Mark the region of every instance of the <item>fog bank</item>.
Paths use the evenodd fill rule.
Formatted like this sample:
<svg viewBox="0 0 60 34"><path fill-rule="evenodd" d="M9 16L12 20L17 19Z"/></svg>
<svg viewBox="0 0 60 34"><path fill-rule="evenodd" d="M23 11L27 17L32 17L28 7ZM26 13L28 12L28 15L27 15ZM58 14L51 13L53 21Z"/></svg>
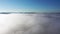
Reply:
<svg viewBox="0 0 60 34"><path fill-rule="evenodd" d="M59 23L59 20L57 18L59 17L56 17L49 14L0 14L0 34L59 34L59 31L60 31L60 23ZM55 18L56 18L56 19ZM56 20L57 19L57 20Z"/></svg>

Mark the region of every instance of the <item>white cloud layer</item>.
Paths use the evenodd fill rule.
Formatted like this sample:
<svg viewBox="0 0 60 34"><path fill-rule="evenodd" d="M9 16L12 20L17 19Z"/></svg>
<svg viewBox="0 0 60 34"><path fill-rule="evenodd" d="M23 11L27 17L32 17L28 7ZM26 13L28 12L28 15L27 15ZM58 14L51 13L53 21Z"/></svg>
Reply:
<svg viewBox="0 0 60 34"><path fill-rule="evenodd" d="M57 30L58 32L57 28L59 27L56 28L54 28L60 24L57 25L57 23L55 23L54 24L53 19L49 19L48 17L44 17L47 15L41 14L0 14L0 34L49 34L47 33L53 34L58 33ZM53 23L52 24L52 22L53 22Z"/></svg>

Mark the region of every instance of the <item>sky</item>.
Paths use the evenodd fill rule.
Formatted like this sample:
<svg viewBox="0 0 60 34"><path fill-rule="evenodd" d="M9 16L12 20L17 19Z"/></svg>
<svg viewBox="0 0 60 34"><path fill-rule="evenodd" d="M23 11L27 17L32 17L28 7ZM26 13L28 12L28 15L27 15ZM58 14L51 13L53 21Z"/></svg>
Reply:
<svg viewBox="0 0 60 34"><path fill-rule="evenodd" d="M60 0L0 0L0 12L59 12L60 10Z"/></svg>

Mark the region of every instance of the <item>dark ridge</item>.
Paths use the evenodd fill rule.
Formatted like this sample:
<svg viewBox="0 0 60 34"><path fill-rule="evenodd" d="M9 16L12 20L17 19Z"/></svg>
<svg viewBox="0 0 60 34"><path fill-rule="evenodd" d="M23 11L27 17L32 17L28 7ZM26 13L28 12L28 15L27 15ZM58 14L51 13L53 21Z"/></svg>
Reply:
<svg viewBox="0 0 60 34"><path fill-rule="evenodd" d="M51 13L43 12L0 12L0 14L60 14L60 12L49 12Z"/></svg>
<svg viewBox="0 0 60 34"><path fill-rule="evenodd" d="M39 14L39 12L0 12L0 14Z"/></svg>
<svg viewBox="0 0 60 34"><path fill-rule="evenodd" d="M9 14L11 13L5 12L0 12L0 14Z"/></svg>

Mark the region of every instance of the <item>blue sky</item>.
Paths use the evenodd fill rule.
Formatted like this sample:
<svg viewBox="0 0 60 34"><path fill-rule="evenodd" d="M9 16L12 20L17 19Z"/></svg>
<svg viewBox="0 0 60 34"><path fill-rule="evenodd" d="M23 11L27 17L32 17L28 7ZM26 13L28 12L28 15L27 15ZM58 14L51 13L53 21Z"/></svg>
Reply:
<svg viewBox="0 0 60 34"><path fill-rule="evenodd" d="M0 12L59 12L60 10L60 0L0 0Z"/></svg>

